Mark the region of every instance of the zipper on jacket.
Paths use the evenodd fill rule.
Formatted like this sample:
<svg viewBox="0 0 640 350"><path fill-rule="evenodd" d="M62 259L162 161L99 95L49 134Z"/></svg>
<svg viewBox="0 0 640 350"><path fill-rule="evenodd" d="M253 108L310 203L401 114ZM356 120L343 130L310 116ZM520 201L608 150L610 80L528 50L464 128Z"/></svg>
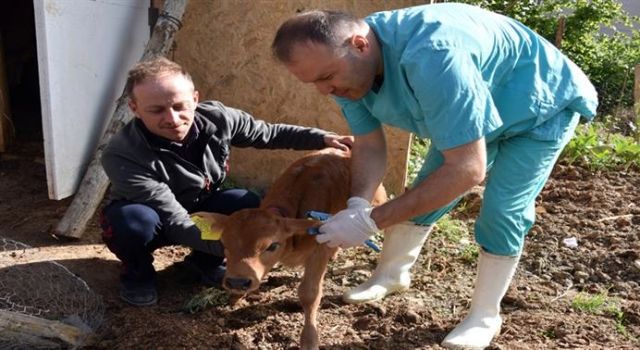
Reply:
<svg viewBox="0 0 640 350"><path fill-rule="evenodd" d="M209 177L207 176L206 175L204 179L205 181L205 185L204 189L208 192L210 192L211 185L211 181Z"/></svg>

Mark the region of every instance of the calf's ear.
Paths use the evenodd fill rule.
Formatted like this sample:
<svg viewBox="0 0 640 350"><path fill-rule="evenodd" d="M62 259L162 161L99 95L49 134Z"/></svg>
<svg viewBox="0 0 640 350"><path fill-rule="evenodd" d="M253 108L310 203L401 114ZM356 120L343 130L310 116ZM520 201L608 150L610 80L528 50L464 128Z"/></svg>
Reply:
<svg viewBox="0 0 640 350"><path fill-rule="evenodd" d="M309 219L300 219L286 218L285 221L286 230L291 236L296 235L306 235L313 234L309 232L310 229L317 228L320 224L318 221Z"/></svg>
<svg viewBox="0 0 640 350"><path fill-rule="evenodd" d="M196 225L200 230L202 235L202 239L207 240L220 240L221 235L229 216L222 214L210 212L196 212L190 215L192 219Z"/></svg>

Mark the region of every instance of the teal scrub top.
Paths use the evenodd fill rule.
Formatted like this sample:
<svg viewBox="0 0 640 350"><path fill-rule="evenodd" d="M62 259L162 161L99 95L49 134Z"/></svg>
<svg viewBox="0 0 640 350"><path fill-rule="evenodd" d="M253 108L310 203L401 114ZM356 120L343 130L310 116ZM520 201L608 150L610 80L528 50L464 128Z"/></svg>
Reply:
<svg viewBox="0 0 640 350"><path fill-rule="evenodd" d="M549 42L516 20L469 5L448 3L421 6L375 13L365 18L380 43L384 68L382 85L356 101L335 97L353 133L357 136L371 132L384 123L409 131L422 138L429 138L437 149L446 150L474 141L484 136L487 143L499 137L506 137L529 131L536 131L540 139L554 140L560 137L565 126L550 119L566 108L592 119L595 115L598 102L596 90L582 71Z"/></svg>

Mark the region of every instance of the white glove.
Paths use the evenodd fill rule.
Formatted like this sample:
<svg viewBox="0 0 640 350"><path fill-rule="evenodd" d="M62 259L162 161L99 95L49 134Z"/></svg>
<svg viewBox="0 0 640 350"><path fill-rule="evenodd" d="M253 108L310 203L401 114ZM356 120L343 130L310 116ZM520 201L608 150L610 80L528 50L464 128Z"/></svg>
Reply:
<svg viewBox="0 0 640 350"><path fill-rule="evenodd" d="M324 224L319 227L319 234L315 236L318 243L325 243L330 247L335 247L348 248L364 244L365 240L369 239L379 230L375 222L369 217L372 209L368 204L366 208L348 208L339 212L327 220Z"/></svg>
<svg viewBox="0 0 640 350"><path fill-rule="evenodd" d="M371 206L369 201L361 197L353 196L348 199L347 204L348 208L351 209L361 209L368 208Z"/></svg>

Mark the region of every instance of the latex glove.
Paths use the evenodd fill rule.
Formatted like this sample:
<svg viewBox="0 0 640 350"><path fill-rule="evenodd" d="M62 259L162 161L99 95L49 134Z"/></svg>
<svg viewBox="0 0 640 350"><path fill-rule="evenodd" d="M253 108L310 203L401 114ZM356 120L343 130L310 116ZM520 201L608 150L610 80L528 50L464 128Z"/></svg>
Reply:
<svg viewBox="0 0 640 350"><path fill-rule="evenodd" d="M371 205L369 201L361 197L353 196L348 199L347 204L348 208L351 209L360 209L369 208Z"/></svg>
<svg viewBox="0 0 640 350"><path fill-rule="evenodd" d="M319 227L319 234L315 236L318 243L325 243L330 247L335 247L348 248L364 244L365 240L371 238L375 233L379 231L378 227L370 216L372 208L368 206L367 208L348 208L339 212L327 220L324 224Z"/></svg>

